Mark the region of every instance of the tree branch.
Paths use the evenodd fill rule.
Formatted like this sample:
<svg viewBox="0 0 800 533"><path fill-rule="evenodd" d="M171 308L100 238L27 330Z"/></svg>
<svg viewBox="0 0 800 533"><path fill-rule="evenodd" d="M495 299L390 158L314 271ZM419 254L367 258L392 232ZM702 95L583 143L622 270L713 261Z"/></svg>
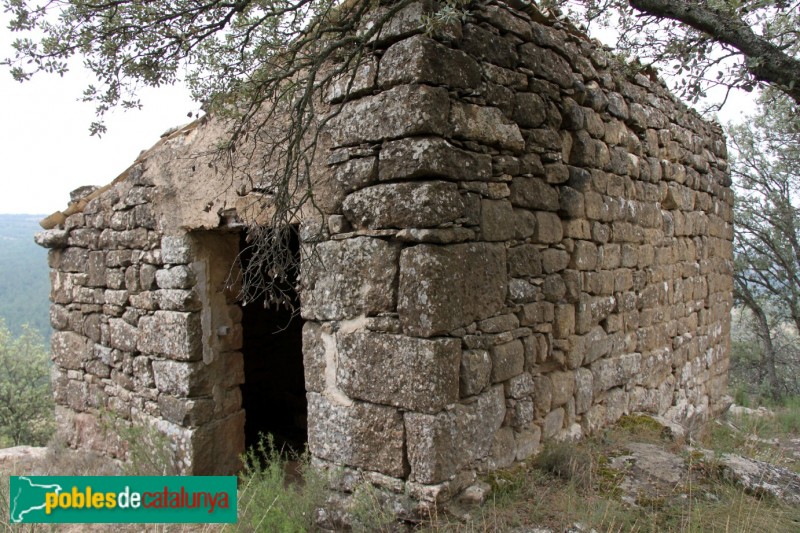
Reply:
<svg viewBox="0 0 800 533"><path fill-rule="evenodd" d="M680 22L709 35L718 41L734 48L745 56L745 68L757 80L777 86L796 102L800 104L800 60L789 56L777 46L754 32L751 27L736 15L707 7L705 3L671 0L629 0L629 4L635 9L652 16L674 20Z"/></svg>

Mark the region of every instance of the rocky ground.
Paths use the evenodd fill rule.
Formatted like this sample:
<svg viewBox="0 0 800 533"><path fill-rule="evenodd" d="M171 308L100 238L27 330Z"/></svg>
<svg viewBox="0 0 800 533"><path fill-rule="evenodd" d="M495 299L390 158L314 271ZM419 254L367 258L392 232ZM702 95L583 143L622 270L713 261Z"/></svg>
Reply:
<svg viewBox="0 0 800 533"><path fill-rule="evenodd" d="M725 530L800 531L800 434L765 432L761 419L769 421L773 413L733 409L725 418L712 422L701 437L691 438L683 428L658 418L634 415L624 417L618 426L599 436L577 444L564 443L546 448L537 459L514 469L493 474L475 486L446 512L417 527L423 530L444 531L512 531L516 533L542 533L606 531L690 531ZM0 450L0 473L4 476L16 474L120 474L120 465L89 453L61 448L17 447ZM177 526L161 527L168 531L217 530L217 526ZM106 525L92 527L96 531L108 530ZM66 531L84 530L71 525Z"/></svg>

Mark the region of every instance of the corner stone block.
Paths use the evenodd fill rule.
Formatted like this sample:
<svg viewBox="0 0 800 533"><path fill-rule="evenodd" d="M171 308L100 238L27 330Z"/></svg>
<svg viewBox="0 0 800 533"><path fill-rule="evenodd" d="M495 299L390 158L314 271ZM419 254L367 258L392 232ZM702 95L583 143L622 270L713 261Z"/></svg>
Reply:
<svg viewBox="0 0 800 533"><path fill-rule="evenodd" d="M364 227L372 229L391 228L427 228L454 221L462 216L464 207L457 185L449 182L432 181L430 182L412 182L375 185L353 193L346 197L343 203L343 213L355 227Z"/></svg>
<svg viewBox="0 0 800 533"><path fill-rule="evenodd" d="M302 318L309 320L339 320L353 318L363 314L370 316L393 310L396 297L397 264L400 253L400 245L369 237L359 237L340 241L327 241L314 246L301 263L304 290L300 291Z"/></svg>
<svg viewBox="0 0 800 533"><path fill-rule="evenodd" d="M202 358L202 328L199 314L173 311L157 311L151 316L142 317L139 322L139 333L137 347L140 352L160 355L181 361L194 361Z"/></svg>
<svg viewBox="0 0 800 533"><path fill-rule="evenodd" d="M455 89L470 89L478 87L481 81L481 73L477 62L464 52L446 47L425 36L417 35L392 45L384 54L380 62L378 82L381 87L413 83L428 83L434 85L442 85Z"/></svg>
<svg viewBox="0 0 800 533"><path fill-rule="evenodd" d="M386 142L382 146L379 158L379 180L384 181L421 178L439 178L472 181L490 180L492 176L492 160L490 155L474 153L457 148L444 139L437 137L415 137Z"/></svg>
<svg viewBox="0 0 800 533"><path fill-rule="evenodd" d="M226 389L237 386L244 382L244 360L241 352L229 352L218 358L210 365L200 361L191 362L168 360L153 360L152 365L153 378L156 388L160 391L181 398L211 395L215 387Z"/></svg>
<svg viewBox="0 0 800 533"><path fill-rule="evenodd" d="M436 415L413 413L405 413L405 424L407 435L408 458L411 468L411 480L427 484L438 483L446 480L463 468L486 457L505 416L505 402L502 385L498 385L478 396L471 403L459 404Z"/></svg>
<svg viewBox="0 0 800 533"><path fill-rule="evenodd" d="M123 351L130 352L136 351L138 335L138 329L128 323L123 319L111 318L108 323L108 338L104 340L106 345L111 348L115 348Z"/></svg>
<svg viewBox="0 0 800 533"><path fill-rule="evenodd" d="M311 453L317 457L341 465L375 471L394 477L405 477L407 469L404 459L404 429L402 416L396 408L357 402L347 405L333 403L324 396L316 393L308 393L308 442Z"/></svg>
<svg viewBox="0 0 800 533"><path fill-rule="evenodd" d="M307 391L322 392L325 386L325 371L326 367L325 352L325 344L322 338L322 327L319 323L308 321L303 326L302 334L303 352L303 365L305 377L305 385Z"/></svg>
<svg viewBox="0 0 800 533"><path fill-rule="evenodd" d="M470 243L444 246L420 245L404 249L400 256L400 278L398 294L398 312L404 333L415 336L428 337L449 332L477 320L493 316L503 307L507 290L506 261L505 245L501 244Z"/></svg>
<svg viewBox="0 0 800 533"><path fill-rule="evenodd" d="M396 406L409 410L427 413L437 413L447 405L459 401L459 369L461 353L461 345L459 339L420 339L397 335L358 332L338 335L337 342L339 361L337 372L337 385L350 397L379 404Z"/></svg>
<svg viewBox="0 0 800 533"><path fill-rule="evenodd" d="M448 127L448 115L450 104L448 92L445 88L436 88L423 85L402 85L376 95L349 102L345 104L330 129L334 145L339 146L378 141L416 135L444 135Z"/></svg>
<svg viewBox="0 0 800 533"><path fill-rule="evenodd" d="M51 339L51 344L52 358L56 365L63 368L73 370L80 370L85 362L92 358L93 354L93 344L90 339L76 333L67 331L61 332L54 332Z"/></svg>
<svg viewBox="0 0 800 533"><path fill-rule="evenodd" d="M162 261L166 264L189 264L193 259L193 253L191 239L186 235L178 236L163 236L161 240L161 249Z"/></svg>
<svg viewBox="0 0 800 533"><path fill-rule="evenodd" d="M517 125L507 119L499 109L494 107L487 107L457 102L453 102L451 106L450 120L451 130L454 137L478 142L506 149L520 153L525 147L525 142Z"/></svg>
<svg viewBox="0 0 800 533"><path fill-rule="evenodd" d="M191 470L191 475L233 475L241 469L241 456L245 450L244 434L245 410L240 410L220 420L216 420L193 431L190 440L190 455L192 459Z"/></svg>

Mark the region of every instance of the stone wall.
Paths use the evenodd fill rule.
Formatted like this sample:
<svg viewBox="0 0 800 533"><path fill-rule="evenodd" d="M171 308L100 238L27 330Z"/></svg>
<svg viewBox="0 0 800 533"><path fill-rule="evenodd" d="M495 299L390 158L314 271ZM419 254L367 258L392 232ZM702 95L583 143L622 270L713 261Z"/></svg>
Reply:
<svg viewBox="0 0 800 533"><path fill-rule="evenodd" d="M406 494L425 505L451 497L474 481L477 472L506 467L533 454L546 439L580 438L635 410L663 414L679 420L708 417L720 409L726 386L732 294L732 199L721 130L675 100L652 73L623 65L581 34L532 10L523 13L498 3L472 8L469 19L427 35L422 32L424 14L433 7L423 2L406 7L378 36L375 54L360 67L347 97L339 85L327 97L336 116L328 132L327 168L315 176L320 212L302 221L301 305L310 449L316 465L336 471L343 500L364 479L399 497ZM150 423L174 438L183 471L197 473L233 471L241 447L241 313L223 279L238 250L234 233L193 230L225 225L236 213L204 200L180 205L185 220L203 221L174 226L172 203L186 191L161 182L193 175L187 157L171 157L184 171L144 163L39 239L51 250L54 379L60 427L70 444L121 454L113 439L97 439L103 411Z"/></svg>
<svg viewBox="0 0 800 533"><path fill-rule="evenodd" d="M68 216L62 226L36 235L39 243L50 248L49 259L51 270L52 379L56 403L56 418L60 436L66 444L125 459L133 439L150 439L150 445L161 442L151 434L125 431L132 424L151 428L167 436L173 448L154 452L157 457L174 457L176 471L197 474L233 473L239 467L238 454L244 451L244 421L239 384L243 382L241 343L241 311L232 292L225 290L225 280L238 251L238 238L235 234L169 235L159 230L152 203L156 188L140 164L128 172L126 180L84 202L83 210Z"/></svg>
<svg viewBox="0 0 800 533"><path fill-rule="evenodd" d="M473 10L468 22L447 28L432 37L415 32L422 4L416 4L402 14L369 66L354 82L355 97L343 104L333 129L332 176L341 191L327 207L329 240L311 246L302 293L311 450L318 464L339 469L425 501L448 498L472 482L477 472L508 466L535 453L543 440L580 438L636 410L683 419L709 416L721 407L727 377L732 261L732 199L721 130L678 103L652 73L623 65L569 27L495 4Z"/></svg>

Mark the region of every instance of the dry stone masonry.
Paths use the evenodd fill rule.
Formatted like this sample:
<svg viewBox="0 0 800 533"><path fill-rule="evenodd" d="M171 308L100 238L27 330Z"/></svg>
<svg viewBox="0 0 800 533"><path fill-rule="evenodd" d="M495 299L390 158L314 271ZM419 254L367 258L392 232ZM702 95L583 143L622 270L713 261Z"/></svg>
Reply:
<svg viewBox="0 0 800 533"><path fill-rule="evenodd" d="M643 411L682 420L709 417L721 409L727 378L732 277L732 198L722 131L679 103L653 74L623 64L566 24L497 2L474 5L468 20L425 35L422 20L435 7L422 1L405 9L379 34L373 57L359 70L348 97L340 85L326 96L337 114L328 132L330 145L317 180L322 210L301 221L301 276L302 356L307 396L307 441L315 464L340 474L336 487L345 501L357 482L366 480L400 500L405 494L422 507L453 497L484 471L507 467L534 454L545 440L580 438L614 422L625 413ZM182 175L191 174L184 157L212 126L198 125L170 136L115 183L79 199L61 225L39 235L40 243L51 248L54 380L60 429L72 445L123 455L125 444L99 435L103 412L153 425L173 439L182 471L194 473L233 473L244 444L240 384L247 381L242 356L242 310L225 281L238 251L238 236L231 228L235 200L208 204Z"/></svg>

